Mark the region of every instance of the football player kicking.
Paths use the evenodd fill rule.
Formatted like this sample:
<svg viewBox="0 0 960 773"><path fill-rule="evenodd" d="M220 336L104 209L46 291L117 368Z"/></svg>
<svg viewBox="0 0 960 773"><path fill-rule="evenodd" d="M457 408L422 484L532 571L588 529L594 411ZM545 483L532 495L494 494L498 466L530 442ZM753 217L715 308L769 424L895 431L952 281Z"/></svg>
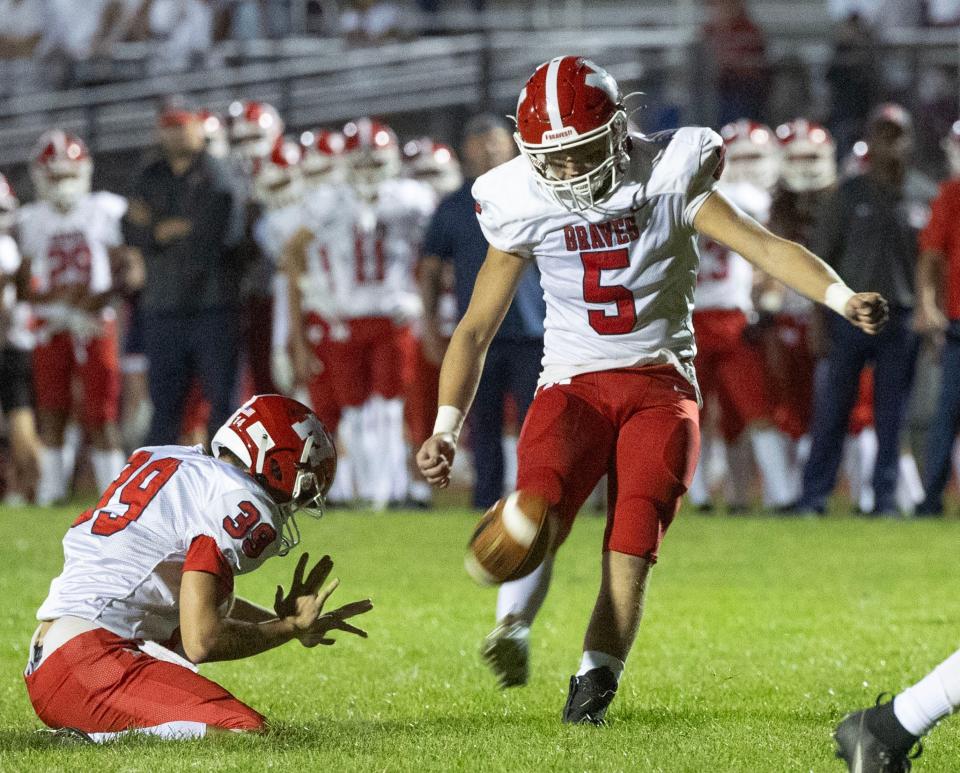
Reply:
<svg viewBox="0 0 960 773"><path fill-rule="evenodd" d="M366 637L366 633L346 620L373 608L369 600L356 601L326 613L322 609L339 581L326 582L333 565L326 555L308 571L308 553L301 556L286 596L279 585L272 611L233 595L234 576L256 570L269 556L284 555L300 541L293 514L299 511L318 516L336 469L336 454L326 429L305 405L280 395L260 395L247 402L214 434L212 457L199 446L148 447L137 450L95 506L80 515L64 537L65 566L36 615L41 622L33 636L25 679L31 702L41 721L71 738L101 742L132 732L172 739L198 738L216 730L255 731L265 730L265 718L217 684L197 674L196 663L250 657L295 639L306 647L335 643L329 634L338 630Z"/></svg>
<svg viewBox="0 0 960 773"><path fill-rule="evenodd" d="M604 473L609 476L608 519L603 542L601 585L584 640L581 666L570 682L564 722L602 724L640 623L648 574L693 473L699 449L698 396L693 364L695 352L691 315L698 261L696 234L724 244L775 278L829 307L869 334L877 333L887 316L887 302L875 292L854 293L828 266L800 245L777 237L730 205L715 189L723 164L723 142L710 129L686 128L646 136L630 131L619 87L606 71L584 58L563 55L539 66L519 95L516 139L523 154L478 178L473 189L478 217L490 246L467 312L454 334L442 365L436 433L419 449L418 464L429 483L447 486L460 426L473 398L487 347L507 309L527 260L537 260L547 307L545 349L540 385L518 440L518 488L547 498L559 526L553 550L566 538L580 506ZM498 603L499 633L488 638L486 654L502 685L523 683L527 673L528 630L546 594L552 563L549 557L532 575L501 587Z"/></svg>

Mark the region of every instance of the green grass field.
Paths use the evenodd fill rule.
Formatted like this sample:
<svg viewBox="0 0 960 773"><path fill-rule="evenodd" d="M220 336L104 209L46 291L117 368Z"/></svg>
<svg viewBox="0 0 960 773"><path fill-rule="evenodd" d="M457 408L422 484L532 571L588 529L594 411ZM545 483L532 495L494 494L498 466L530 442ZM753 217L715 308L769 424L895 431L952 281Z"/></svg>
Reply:
<svg viewBox="0 0 960 773"><path fill-rule="evenodd" d="M362 622L371 634L367 641L342 636L336 647L307 650L294 643L251 660L205 666L203 672L270 717L277 729L268 737L234 737L187 743L127 741L106 747L52 747L40 735L20 677L36 609L62 562L60 539L76 510L0 510L0 530L7 535L0 571L6 621L0 634L0 771L172 770L437 771L840 771L828 734L844 711L870 703L881 690L903 688L957 648L960 614L957 570L960 520L931 523L852 520L792 521L758 517L706 517L684 513L672 528L653 576L645 620L606 728L564 727L558 722L569 676L578 663L581 639L597 586L602 520L583 516L560 554L551 595L534 629L532 682L525 688L500 693L478 658L478 644L493 622L494 591L475 587L461 568L462 551L475 516L461 510L422 514L330 514L321 523L303 522L303 546L318 556L330 552L342 584L334 598L342 602L369 595L377 606ZM960 724L948 722L931 736L916 771L960 771ZM272 559L257 574L238 580L238 593L269 604L276 583L286 584L297 559Z"/></svg>

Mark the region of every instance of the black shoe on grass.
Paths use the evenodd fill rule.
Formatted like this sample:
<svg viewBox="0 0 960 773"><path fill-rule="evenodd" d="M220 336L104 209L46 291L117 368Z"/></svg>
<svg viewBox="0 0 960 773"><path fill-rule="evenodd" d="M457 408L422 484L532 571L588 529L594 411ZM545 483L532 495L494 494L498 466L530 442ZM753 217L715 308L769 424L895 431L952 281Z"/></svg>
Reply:
<svg viewBox="0 0 960 773"><path fill-rule="evenodd" d="M835 729L833 736L837 746L836 756L846 762L850 773L906 773L911 770L911 760L920 755L922 748L917 737L912 735L902 727L893 712L893 701L881 704L882 694L874 707L848 714ZM918 750L912 755L908 754L915 745Z"/></svg>
<svg viewBox="0 0 960 773"><path fill-rule="evenodd" d="M593 669L580 676L571 676L568 697L563 710L562 721L566 724L582 724L587 723L600 726L605 724L604 716L617 691L617 680L610 668L603 666Z"/></svg>

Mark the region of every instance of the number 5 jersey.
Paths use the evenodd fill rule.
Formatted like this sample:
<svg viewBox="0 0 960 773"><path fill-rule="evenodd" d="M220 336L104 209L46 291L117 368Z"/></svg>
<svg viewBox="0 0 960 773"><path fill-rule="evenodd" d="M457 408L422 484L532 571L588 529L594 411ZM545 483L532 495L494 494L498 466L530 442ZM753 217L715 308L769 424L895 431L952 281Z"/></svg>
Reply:
<svg viewBox="0 0 960 773"><path fill-rule="evenodd" d="M482 231L493 247L537 261L546 304L545 347L540 384L553 383L583 373L657 363L672 363L693 383L692 360L695 352L691 316L699 260L692 220L713 189L722 170L723 146L720 136L708 129L688 127L647 136L631 133L628 169L619 188L604 203L582 213L567 210L540 187L526 158L518 157L479 177L472 190Z"/></svg>
<svg viewBox="0 0 960 773"><path fill-rule="evenodd" d="M125 638L169 642L179 625L179 594L183 570L197 568L220 576L219 600L226 609L232 594L232 575L250 572L279 552L282 515L266 492L245 472L205 454L201 447L165 446L138 449L95 506L80 515L63 538L65 563L62 573L52 581L49 593L36 615L39 620L50 620L68 615L90 621Z"/></svg>

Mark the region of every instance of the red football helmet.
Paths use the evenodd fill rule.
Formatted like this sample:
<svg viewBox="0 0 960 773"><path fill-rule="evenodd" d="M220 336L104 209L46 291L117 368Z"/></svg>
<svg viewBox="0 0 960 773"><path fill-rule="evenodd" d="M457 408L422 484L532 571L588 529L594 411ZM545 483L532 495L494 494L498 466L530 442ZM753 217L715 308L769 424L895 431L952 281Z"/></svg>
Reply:
<svg viewBox="0 0 960 773"><path fill-rule="evenodd" d="M732 183L749 183L769 192L774 188L779 178L780 155L775 135L769 127L761 123L744 118L725 125L720 132L725 144L725 164L722 181Z"/></svg>
<svg viewBox="0 0 960 773"><path fill-rule="evenodd" d="M6 176L0 173L0 233L9 233L12 229L15 223L15 217L16 211L19 206L19 202Z"/></svg>
<svg viewBox="0 0 960 773"><path fill-rule="evenodd" d="M947 158L950 174L953 177L960 176L960 120L953 122L950 130L945 138L941 141L941 146L945 153Z"/></svg>
<svg viewBox="0 0 960 773"><path fill-rule="evenodd" d="M524 156L529 160L537 174L537 180L560 204L574 211L586 210L610 196L619 185L628 162L627 139L627 117L619 87L613 77L601 67L582 57L560 56L539 66L521 91L517 107L515 140Z"/></svg>
<svg viewBox="0 0 960 773"><path fill-rule="evenodd" d="M302 181L299 168L301 157L301 146L293 140L281 136L277 138L270 153L266 156L253 159L251 170L255 199L270 209L277 209L296 202L302 196Z"/></svg>
<svg viewBox="0 0 960 773"><path fill-rule="evenodd" d="M253 396L215 433L211 445L214 456L219 457L226 449L243 464L246 471L264 488L286 517L282 526L283 555L299 542L299 532L293 515L301 510L315 517L322 516L325 497L331 486L336 472L337 456L334 441L322 423L308 407L289 397L274 394Z"/></svg>
<svg viewBox="0 0 960 773"><path fill-rule="evenodd" d="M267 155L271 150L277 138L282 134L284 126L277 110L269 103L254 101L232 102L228 109L229 121L228 134L232 152L242 161L250 161L255 158Z"/></svg>
<svg viewBox="0 0 960 773"><path fill-rule="evenodd" d="M408 141L403 147L403 160L407 173L413 178L429 184L439 196L450 194L459 188L463 181L458 159L451 148L428 137L424 137Z"/></svg>
<svg viewBox="0 0 960 773"><path fill-rule="evenodd" d="M92 161L85 143L79 137L60 130L51 130L44 133L39 139L35 147L30 168L30 175L38 197L64 210L71 209L79 199L90 191L92 174Z"/></svg>
<svg viewBox="0 0 960 773"><path fill-rule="evenodd" d="M321 129L317 129L303 132L300 137L300 142L303 152L301 167L305 183L310 187L339 178L341 170L341 162L345 147L345 138L340 132Z"/></svg>
<svg viewBox="0 0 960 773"><path fill-rule="evenodd" d="M776 128L776 134L781 150L781 162L780 177L783 188L797 193L821 191L833 185L837 179L837 165L835 144L829 131L819 124L799 117Z"/></svg>
<svg viewBox="0 0 960 773"><path fill-rule="evenodd" d="M401 170L400 150L396 134L388 125L375 120L365 117L347 123L342 130L345 139L344 152L351 183L364 198L374 198L379 184L384 181L396 177Z"/></svg>

